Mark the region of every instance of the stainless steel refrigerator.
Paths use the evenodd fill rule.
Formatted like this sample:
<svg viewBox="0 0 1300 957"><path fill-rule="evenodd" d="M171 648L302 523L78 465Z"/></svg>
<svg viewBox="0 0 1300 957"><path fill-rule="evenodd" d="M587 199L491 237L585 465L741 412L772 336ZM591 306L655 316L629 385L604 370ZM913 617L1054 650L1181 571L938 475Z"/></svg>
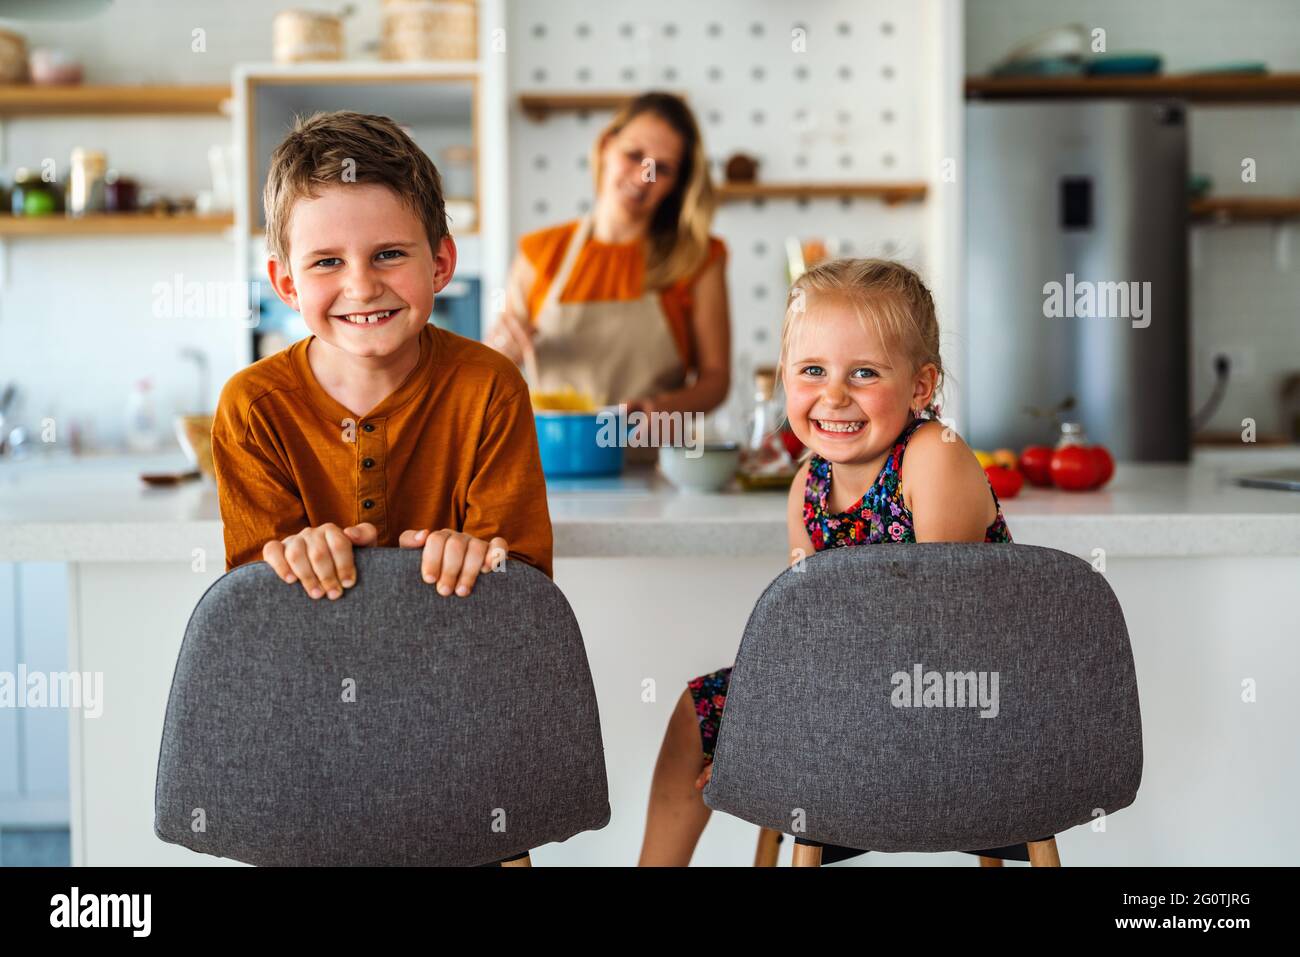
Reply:
<svg viewBox="0 0 1300 957"><path fill-rule="evenodd" d="M987 449L1054 443L1054 426L1025 410L1055 407L1071 396L1077 405L1064 418L1082 422L1091 441L1106 444L1119 461L1186 461L1190 443L1187 241L1187 138L1185 109L1177 103L1150 101L1057 101L973 102L966 107L966 367L964 387L970 445Z"/></svg>

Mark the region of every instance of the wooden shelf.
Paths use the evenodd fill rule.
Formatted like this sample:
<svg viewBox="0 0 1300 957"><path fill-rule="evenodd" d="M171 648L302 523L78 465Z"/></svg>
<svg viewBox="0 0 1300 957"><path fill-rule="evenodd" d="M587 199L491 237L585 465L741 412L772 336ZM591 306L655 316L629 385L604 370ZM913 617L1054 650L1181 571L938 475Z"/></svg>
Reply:
<svg viewBox="0 0 1300 957"><path fill-rule="evenodd" d="M232 97L229 86L214 85L208 86L43 86L27 84L0 84L0 116L29 116L179 114L223 114L223 104Z"/></svg>
<svg viewBox="0 0 1300 957"><path fill-rule="evenodd" d="M219 234L233 225L233 214L200 215L192 214L164 216L147 213L102 213L73 218L62 214L42 216L22 216L0 215L0 237L52 237L67 236Z"/></svg>
<svg viewBox="0 0 1300 957"><path fill-rule="evenodd" d="M1300 197L1206 197L1189 202L1189 214L1194 221L1227 223L1245 221L1253 222L1286 220L1300 218Z"/></svg>
<svg viewBox="0 0 1300 957"><path fill-rule="evenodd" d="M770 199L831 198L849 197L860 198L877 198L889 205L905 202L919 201L925 198L927 190L925 183L913 182L885 183L851 182L759 182L752 183L722 183L716 189L720 202L724 203L766 198Z"/></svg>
<svg viewBox="0 0 1300 957"><path fill-rule="evenodd" d="M1300 103L1300 73L1284 74L1223 74L1139 76L967 78L965 88L967 99L1151 97L1176 98L1192 102L1217 103Z"/></svg>
<svg viewBox="0 0 1300 957"><path fill-rule="evenodd" d="M529 118L538 121L545 120L551 113L581 111L611 111L620 109L637 96L638 92L608 92L604 93L566 93L520 94L518 101L521 109ZM684 93L674 94L685 100Z"/></svg>

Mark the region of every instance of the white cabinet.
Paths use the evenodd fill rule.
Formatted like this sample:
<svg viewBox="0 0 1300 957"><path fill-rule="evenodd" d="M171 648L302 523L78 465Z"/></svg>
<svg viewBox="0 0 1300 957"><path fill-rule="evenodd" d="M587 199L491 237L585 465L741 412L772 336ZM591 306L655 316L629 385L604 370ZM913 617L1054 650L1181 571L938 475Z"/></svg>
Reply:
<svg viewBox="0 0 1300 957"><path fill-rule="evenodd" d="M69 770L69 711L64 707L0 707L0 829L13 826L66 824L68 820ZM0 670L17 682L20 665L29 673L58 674L68 669L68 589L67 566L57 562L0 564ZM14 690L22 703L23 686Z"/></svg>

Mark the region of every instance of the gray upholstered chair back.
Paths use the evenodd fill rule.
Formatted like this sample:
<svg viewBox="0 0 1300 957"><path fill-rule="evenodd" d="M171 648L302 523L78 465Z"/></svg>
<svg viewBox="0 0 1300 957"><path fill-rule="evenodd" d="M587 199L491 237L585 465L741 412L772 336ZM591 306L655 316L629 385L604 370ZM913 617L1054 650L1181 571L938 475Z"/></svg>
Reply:
<svg viewBox="0 0 1300 957"><path fill-rule="evenodd" d="M563 594L544 573L515 560L504 571L482 575L470 597L442 596L420 579L418 550L358 549L357 584L336 601L309 599L299 585L286 585L262 562L234 569L209 588L190 618L173 680L158 765L155 830L160 838L202 852L261 865L482 865L607 824L610 814L602 741L592 681L579 628Z"/></svg>
<svg viewBox="0 0 1300 957"><path fill-rule="evenodd" d="M743 819L816 842L879 851L967 851L1036 841L1132 804L1141 780L1141 724L1133 659L1122 612L1104 577L1085 561L1051 549L1024 545L929 543L825 550L779 576L761 596L745 630L722 717L706 804ZM944 676L939 690L929 671Z"/></svg>

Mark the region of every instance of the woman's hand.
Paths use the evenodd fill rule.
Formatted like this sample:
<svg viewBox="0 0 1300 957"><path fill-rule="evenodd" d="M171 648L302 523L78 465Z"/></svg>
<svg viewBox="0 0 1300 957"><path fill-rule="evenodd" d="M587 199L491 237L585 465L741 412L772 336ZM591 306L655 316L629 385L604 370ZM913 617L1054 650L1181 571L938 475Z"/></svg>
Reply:
<svg viewBox="0 0 1300 957"><path fill-rule="evenodd" d="M658 407L654 399L646 396L645 398L629 401L625 403L629 415L633 412L639 411L644 413L649 416L658 411Z"/></svg>
<svg viewBox="0 0 1300 957"><path fill-rule="evenodd" d="M517 365L524 363L526 358L530 357L533 351L533 342L536 332L535 328L531 322L517 318L507 309L500 314L487 341L488 345L505 355Z"/></svg>
<svg viewBox="0 0 1300 957"><path fill-rule="evenodd" d="M496 571L505 560L508 552L508 544L503 537L495 537L488 542L449 528L434 532L424 529L404 531L399 538L399 546L403 548L423 548L421 575L426 583L435 584L440 595L448 596L454 593L462 597L470 594L480 573Z"/></svg>
<svg viewBox="0 0 1300 957"><path fill-rule="evenodd" d="M629 432L629 442L641 447L650 446L652 436L658 435L660 444L676 444L673 436L668 434L667 428L661 431L654 428L654 415L661 410L653 397L646 397L625 403L628 417L637 412L645 414L645 419Z"/></svg>

